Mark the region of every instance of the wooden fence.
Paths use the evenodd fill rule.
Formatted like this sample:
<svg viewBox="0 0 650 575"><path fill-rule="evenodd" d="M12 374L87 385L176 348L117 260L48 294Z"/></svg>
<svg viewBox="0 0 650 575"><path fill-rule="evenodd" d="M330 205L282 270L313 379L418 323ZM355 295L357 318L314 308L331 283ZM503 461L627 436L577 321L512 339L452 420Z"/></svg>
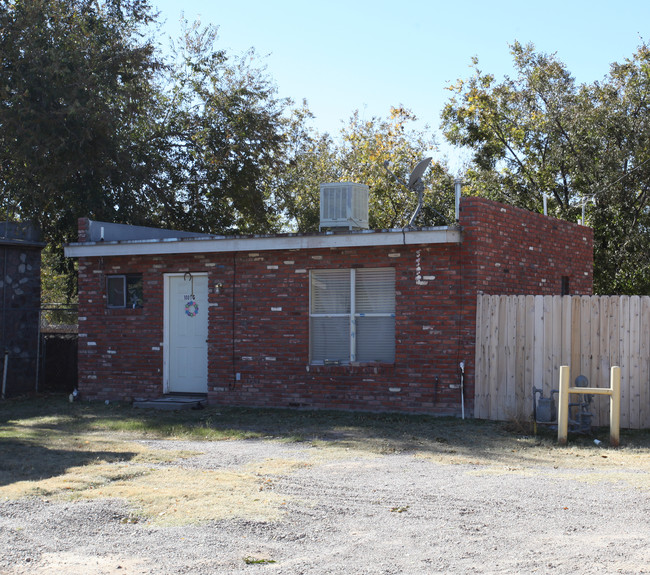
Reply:
<svg viewBox="0 0 650 575"><path fill-rule="evenodd" d="M474 417L494 420L531 419L533 411L533 387L542 388L545 397L558 388L560 365L569 365L571 370L571 383L579 375L587 376L590 387L609 387L610 366L621 366L621 428L650 428L650 296L496 296L478 295L477 318ZM609 398L596 395L590 409L595 416L592 425L609 425Z"/></svg>

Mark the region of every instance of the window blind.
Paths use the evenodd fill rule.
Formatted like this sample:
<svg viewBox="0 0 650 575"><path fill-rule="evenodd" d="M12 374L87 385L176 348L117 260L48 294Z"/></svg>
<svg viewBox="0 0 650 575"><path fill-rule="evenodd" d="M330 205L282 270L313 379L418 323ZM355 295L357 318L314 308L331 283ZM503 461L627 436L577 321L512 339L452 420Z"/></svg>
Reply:
<svg viewBox="0 0 650 575"><path fill-rule="evenodd" d="M395 350L395 270L391 268L372 269L312 270L310 277L310 357L312 363L394 362Z"/></svg>

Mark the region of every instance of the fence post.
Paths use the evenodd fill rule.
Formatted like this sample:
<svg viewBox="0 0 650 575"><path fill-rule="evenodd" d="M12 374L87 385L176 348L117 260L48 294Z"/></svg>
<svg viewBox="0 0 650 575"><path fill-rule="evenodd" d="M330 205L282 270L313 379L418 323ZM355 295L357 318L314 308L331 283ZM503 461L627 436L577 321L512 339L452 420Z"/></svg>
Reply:
<svg viewBox="0 0 650 575"><path fill-rule="evenodd" d="M612 366L610 376L610 447L618 447L620 440L620 394L621 372L620 367L616 366Z"/></svg>
<svg viewBox="0 0 650 575"><path fill-rule="evenodd" d="M558 445L566 445L568 436L569 399L570 370L569 366L560 366L559 381L559 394L558 417Z"/></svg>

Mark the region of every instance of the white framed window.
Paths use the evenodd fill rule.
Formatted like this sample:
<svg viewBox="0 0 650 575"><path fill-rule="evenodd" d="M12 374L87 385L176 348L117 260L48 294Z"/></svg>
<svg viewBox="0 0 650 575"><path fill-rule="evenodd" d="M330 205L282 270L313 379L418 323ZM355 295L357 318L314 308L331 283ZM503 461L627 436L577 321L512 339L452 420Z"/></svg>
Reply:
<svg viewBox="0 0 650 575"><path fill-rule="evenodd" d="M395 354L395 268L364 268L360 269L310 270L310 362L314 364L341 364L375 362L394 363Z"/></svg>

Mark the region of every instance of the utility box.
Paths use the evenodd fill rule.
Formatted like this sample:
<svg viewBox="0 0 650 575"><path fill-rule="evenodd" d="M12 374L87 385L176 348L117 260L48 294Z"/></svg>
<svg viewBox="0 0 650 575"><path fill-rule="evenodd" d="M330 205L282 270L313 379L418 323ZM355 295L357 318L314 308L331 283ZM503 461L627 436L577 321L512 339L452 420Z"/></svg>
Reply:
<svg viewBox="0 0 650 575"><path fill-rule="evenodd" d="M320 223L319 230L326 228L346 228L350 230L369 229L368 219L369 209L368 205L369 195L369 189L367 185L348 182L340 183L326 183L320 185Z"/></svg>

